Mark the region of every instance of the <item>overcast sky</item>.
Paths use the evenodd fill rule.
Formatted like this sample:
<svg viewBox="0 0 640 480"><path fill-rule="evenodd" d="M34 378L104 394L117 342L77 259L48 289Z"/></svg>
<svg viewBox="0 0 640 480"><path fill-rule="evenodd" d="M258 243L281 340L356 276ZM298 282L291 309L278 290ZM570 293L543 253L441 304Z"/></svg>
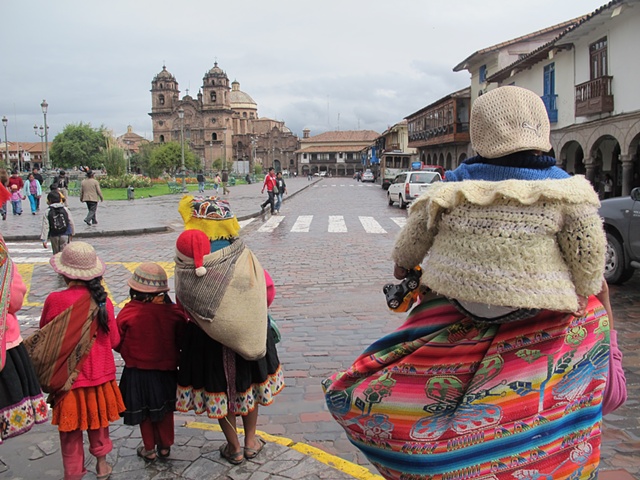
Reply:
<svg viewBox="0 0 640 480"><path fill-rule="evenodd" d="M469 84L469 72L453 73L453 67L477 50L589 13L604 4L605 0L539 0L532 2L513 0L315 0L238 0L232 1L198 0L111 0L104 2L81 0L2 0L0 8L0 115L8 116L8 141L38 141L32 126L44 124L40 104L44 98L48 103L49 141L69 123L87 122L96 127L103 125L119 136L132 124L134 131L150 139L151 80L162 69L163 61L177 80L182 94L196 96L204 75L217 62L231 80L239 80L240 88L257 102L259 116L282 120L301 138L303 128L310 128L312 136L330 130L370 129L380 132L426 105Z"/></svg>

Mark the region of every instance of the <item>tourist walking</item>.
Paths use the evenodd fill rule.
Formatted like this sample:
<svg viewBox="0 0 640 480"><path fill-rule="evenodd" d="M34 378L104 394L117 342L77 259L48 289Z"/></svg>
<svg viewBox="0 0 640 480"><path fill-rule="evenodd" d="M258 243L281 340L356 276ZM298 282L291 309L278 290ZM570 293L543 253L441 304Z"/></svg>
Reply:
<svg viewBox="0 0 640 480"><path fill-rule="evenodd" d="M88 209L88 213L84 221L89 226L98 224L96 216L98 201L102 202L104 200L99 183L94 177L93 170L87 169L87 178L81 182L80 201L86 203Z"/></svg>
<svg viewBox="0 0 640 480"><path fill-rule="evenodd" d="M282 174L282 172L278 172L276 176L276 185L277 193L275 193L275 197L276 201L275 206L275 214L279 213L283 199L283 195L287 193L286 188L286 184Z"/></svg>
<svg viewBox="0 0 640 480"><path fill-rule="evenodd" d="M415 202L392 252L397 279L422 262L422 302L411 310L403 326L370 346L348 370L335 374L323 382L328 409L385 478L423 477L480 479L547 478L596 478L600 453L602 416L618 407L626 397L624 375L620 363L621 357L607 312L597 295L608 304L606 285L603 281L606 241L598 211L598 196L584 176L571 176L556 166L556 160L542 153L551 150L549 118L541 98L527 89L511 86L497 88L474 100L469 127L472 146L478 155L465 161Z"/></svg>
<svg viewBox="0 0 640 480"><path fill-rule="evenodd" d="M200 193L204 193L205 189L205 177L201 169L197 174L196 178L198 183L198 192Z"/></svg>
<svg viewBox="0 0 640 480"><path fill-rule="evenodd" d="M37 203L39 199L42 194L41 184L37 181L32 173L30 173L24 185L23 191L24 195L28 198L30 205L32 215L36 215L37 209Z"/></svg>
<svg viewBox="0 0 640 480"><path fill-rule="evenodd" d="M274 330L268 325L267 308L276 293L273 283L256 258L239 236L240 227L227 202L213 197L201 199L185 196L180 203L179 211L185 223L185 230L177 239L175 278L177 299L188 313L189 318L179 362L177 410L181 412L193 411L218 420L227 442L220 447L220 456L236 466L247 459L256 458L266 443L256 436L259 405L270 405L284 386L284 377L276 351ZM241 416L244 429L244 443L240 443L236 427L236 416Z"/></svg>
<svg viewBox="0 0 640 480"><path fill-rule="evenodd" d="M39 171L40 170L36 167L35 166L32 170L34 177L39 183L41 187L41 191L44 186L44 178ZM40 211L40 196L39 196L37 197L36 198L36 211Z"/></svg>
<svg viewBox="0 0 640 480"><path fill-rule="evenodd" d="M226 170L222 170L221 181L223 189L223 195L227 195L230 191L227 187L229 179L229 176L227 171Z"/></svg>
<svg viewBox="0 0 640 480"><path fill-rule="evenodd" d="M43 216L41 234L40 239L45 249L48 248L47 241L51 242L52 251L54 255L62 251L69 242L75 233L75 226L71 212L62 201L61 194L56 190L49 193L47 197L47 202L49 206L47 214Z"/></svg>
<svg viewBox="0 0 640 480"><path fill-rule="evenodd" d="M260 205L261 209L261 213L263 213L267 205L270 205L270 213L274 215L275 209L275 196L277 192L276 180L274 168L272 167L268 169L268 173L265 177L262 188L261 193L263 195L266 188L268 196L267 200Z"/></svg>
<svg viewBox="0 0 640 480"><path fill-rule="evenodd" d="M157 457L168 458L174 441L174 415L176 399L179 346L187 320L183 309L171 301L166 273L162 267L155 263L144 263L137 267L128 281L131 299L116 317L120 336L120 343L115 350L121 353L125 364L120 381L120 388L126 408L123 416L125 425L139 425L143 443L137 450L137 454L147 462L153 462Z"/></svg>
<svg viewBox="0 0 640 480"><path fill-rule="evenodd" d="M58 189L62 195L63 203L64 201L65 206L68 206L67 202L68 196L69 178L64 170L60 170L58 177L54 180L53 184L56 184Z"/></svg>
<svg viewBox="0 0 640 480"><path fill-rule="evenodd" d="M53 405L52 424L58 426L65 480L81 479L86 473L83 443L83 431L87 431L89 442L89 452L97 458L96 470L97 478L103 480L110 476L113 468L107 463L106 456L113 448L109 433L109 424L117 420L125 409L119 389L115 379L116 369L112 349L120 343L113 305L102 285L105 264L97 255L92 246L84 242L71 242L62 252L49 259L54 271L62 276L68 288L62 291L52 293L45 299L40 322L41 342L35 342L36 348L30 352L44 390L50 392ZM51 372L51 378L43 378L42 372ZM47 365L57 365L52 373ZM46 350L37 346L48 343Z"/></svg>

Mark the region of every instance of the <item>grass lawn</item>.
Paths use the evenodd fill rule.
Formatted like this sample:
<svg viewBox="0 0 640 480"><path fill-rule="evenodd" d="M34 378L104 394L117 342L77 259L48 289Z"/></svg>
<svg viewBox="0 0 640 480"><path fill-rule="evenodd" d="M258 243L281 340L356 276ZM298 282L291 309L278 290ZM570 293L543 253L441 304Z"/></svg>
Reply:
<svg viewBox="0 0 640 480"><path fill-rule="evenodd" d="M145 198L171 194L167 184L158 184L148 188L136 188L134 192L136 198ZM127 200L127 188L102 188L102 192L105 200ZM187 184L188 192L197 192L198 188L198 184L193 184L191 185ZM180 194L176 194L177 197Z"/></svg>

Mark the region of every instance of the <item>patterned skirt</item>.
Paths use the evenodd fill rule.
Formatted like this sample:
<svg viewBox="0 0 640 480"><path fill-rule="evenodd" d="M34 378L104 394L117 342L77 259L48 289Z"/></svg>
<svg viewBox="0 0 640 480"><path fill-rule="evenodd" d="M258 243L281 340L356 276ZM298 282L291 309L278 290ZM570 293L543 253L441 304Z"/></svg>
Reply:
<svg viewBox="0 0 640 480"><path fill-rule="evenodd" d="M230 406L227 396L228 388L224 365L224 346L212 339L195 324L190 322L187 327L181 353L178 376L178 399L176 408L180 413L192 410L197 414L206 414L210 418L220 419L226 416L230 410L237 415L246 415L255 409L257 405L270 405L276 396L284 387L284 375L278 359L272 329L267 336L267 352L264 358L254 361L249 361L232 352L235 362L235 397Z"/></svg>
<svg viewBox="0 0 640 480"><path fill-rule="evenodd" d="M371 345L346 371L338 372L323 382L326 401L331 413L345 430L350 441L363 452L385 478L409 480L480 479L597 479L600 452L603 392L608 372L609 352L609 322L603 307L594 297L590 298L587 315L579 318L559 312L543 311L531 318L498 325L472 321L441 296L427 300L413 309L402 327Z"/></svg>
<svg viewBox="0 0 640 480"><path fill-rule="evenodd" d="M57 426L60 432L69 432L77 430L94 430L106 427L111 423L119 419L121 414L125 409L121 393L115 380L96 386L73 388L66 394L62 398L53 408L52 424Z"/></svg>
<svg viewBox="0 0 640 480"><path fill-rule="evenodd" d="M28 431L36 424L46 423L48 419L48 407L44 396L42 392L30 359L23 344L19 345L6 351L6 364L0 373L0 444L5 439L19 435Z"/></svg>

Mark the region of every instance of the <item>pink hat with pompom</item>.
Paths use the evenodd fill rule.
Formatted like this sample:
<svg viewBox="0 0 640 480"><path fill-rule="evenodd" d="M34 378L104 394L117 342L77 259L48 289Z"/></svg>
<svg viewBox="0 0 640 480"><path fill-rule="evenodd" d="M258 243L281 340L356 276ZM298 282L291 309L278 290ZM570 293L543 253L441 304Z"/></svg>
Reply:
<svg viewBox="0 0 640 480"><path fill-rule="evenodd" d="M196 275L200 277L204 276L207 271L203 264L203 257L210 253L210 240L204 232L197 230L187 230L181 233L176 242L177 255L183 258L188 258L193 259Z"/></svg>

